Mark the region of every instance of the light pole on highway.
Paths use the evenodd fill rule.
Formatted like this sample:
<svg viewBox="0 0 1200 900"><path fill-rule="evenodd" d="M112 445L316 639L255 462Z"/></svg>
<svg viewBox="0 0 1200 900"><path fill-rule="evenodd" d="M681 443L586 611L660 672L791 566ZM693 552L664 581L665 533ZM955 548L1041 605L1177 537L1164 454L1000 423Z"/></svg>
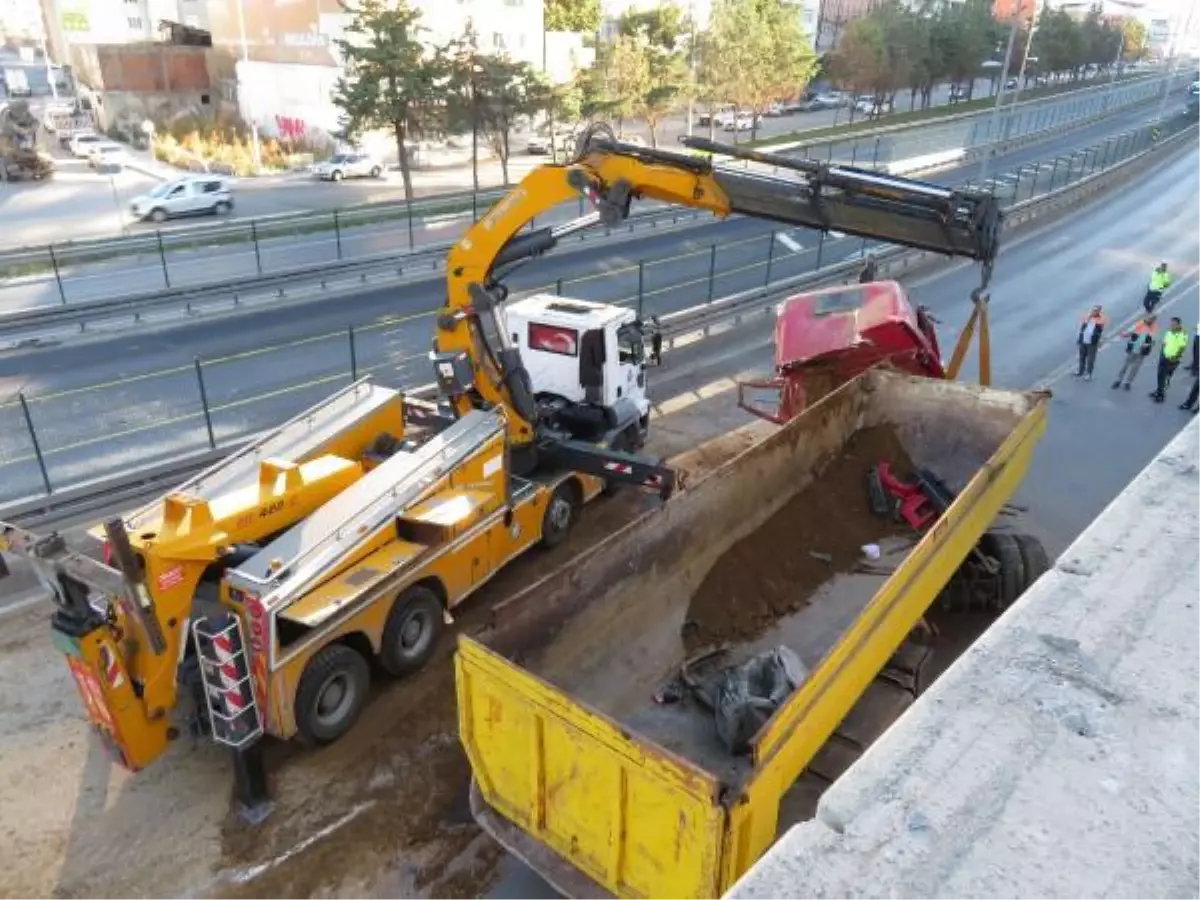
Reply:
<svg viewBox="0 0 1200 900"><path fill-rule="evenodd" d="M1027 66L1032 47L1032 41L1037 28L1040 0L1036 0L1030 18L1023 55L1017 78L1017 84L1011 104L1015 109L1023 86Z"/></svg>
<svg viewBox="0 0 1200 900"><path fill-rule="evenodd" d="M1165 112L1166 105L1179 62L1178 43L1180 35L1190 34L1193 15L1197 4L1193 2L1189 4L1187 16L1181 28L1173 28L1168 47L1170 64L1165 75L1162 94L1155 119L1161 120Z"/></svg>
<svg viewBox="0 0 1200 900"><path fill-rule="evenodd" d="M243 82L243 76L248 68L248 47L245 28L243 5L244 0L235 0L239 30L242 55L242 61L245 66L243 74L237 76L237 87L239 94L239 98L242 98ZM261 150L256 120L247 101L246 105L252 138L252 150L255 173L258 174L261 170Z"/></svg>
<svg viewBox="0 0 1200 900"><path fill-rule="evenodd" d="M690 138L693 134L694 107L696 88L696 69L695 65L696 39L695 7L694 0L689 0L688 14L690 25L689 60L689 88L687 109L686 134Z"/></svg>
<svg viewBox="0 0 1200 900"><path fill-rule="evenodd" d="M1004 62L1002 67L1000 87L998 91L989 124L988 135L989 142L994 142L994 137L1004 97L1004 86L1006 82L1020 20L1020 16L1014 16L1008 39ZM990 160L990 149L982 157L979 176L981 181L987 177Z"/></svg>

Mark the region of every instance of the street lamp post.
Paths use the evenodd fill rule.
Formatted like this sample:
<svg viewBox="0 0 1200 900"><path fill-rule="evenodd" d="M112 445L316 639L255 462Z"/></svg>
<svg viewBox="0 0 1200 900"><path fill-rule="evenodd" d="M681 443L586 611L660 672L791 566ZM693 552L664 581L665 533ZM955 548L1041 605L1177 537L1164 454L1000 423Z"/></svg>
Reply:
<svg viewBox="0 0 1200 900"><path fill-rule="evenodd" d="M1037 28L1039 1L1035 0L1034 7L1031 15L1022 59L1017 78L1017 86L1013 96L1012 103L1013 108L1017 105L1023 85L1028 61L1032 46L1032 41Z"/></svg>
<svg viewBox="0 0 1200 900"><path fill-rule="evenodd" d="M993 141L1004 97L1004 86L1006 82L1020 19L1014 16L1007 43L1006 52L1001 74L1000 90L998 90L989 125L988 134L989 142ZM982 157L979 176L981 181L987 177L990 160L990 148Z"/></svg>
<svg viewBox="0 0 1200 900"><path fill-rule="evenodd" d="M246 103L251 132L253 160L256 175L261 171L261 150L257 124L253 113L248 110L250 104ZM242 62L248 66L248 47L244 21L243 0L235 0L242 55ZM235 72L239 97L242 98L242 77L236 74L236 65Z"/></svg>

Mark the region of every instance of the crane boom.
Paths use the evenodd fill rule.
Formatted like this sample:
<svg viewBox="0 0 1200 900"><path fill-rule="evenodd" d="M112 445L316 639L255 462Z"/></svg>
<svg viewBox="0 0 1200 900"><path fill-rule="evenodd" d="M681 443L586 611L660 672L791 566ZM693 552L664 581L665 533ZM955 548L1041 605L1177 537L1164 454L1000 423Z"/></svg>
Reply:
<svg viewBox="0 0 1200 900"><path fill-rule="evenodd" d="M501 306L508 295L502 279L513 267L553 249L564 236L599 223L612 226L627 218L634 199L648 199L710 211L719 218L737 214L826 231L835 231L982 262L986 286L998 251L1002 215L996 197L852 167L819 163L692 138L683 141L692 153L637 146L615 140L606 126L594 126L581 139L576 158L566 165L546 165L535 169L473 225L449 252L446 305L439 313L433 361L440 367L468 359L473 378L471 389L451 399L459 416L476 407L503 407L507 410L510 443L515 451L543 452L548 443L539 431L536 405L527 373L505 327ZM583 194L596 210L572 222L525 231L537 215ZM772 167L787 174L718 166L709 155L720 154Z"/></svg>

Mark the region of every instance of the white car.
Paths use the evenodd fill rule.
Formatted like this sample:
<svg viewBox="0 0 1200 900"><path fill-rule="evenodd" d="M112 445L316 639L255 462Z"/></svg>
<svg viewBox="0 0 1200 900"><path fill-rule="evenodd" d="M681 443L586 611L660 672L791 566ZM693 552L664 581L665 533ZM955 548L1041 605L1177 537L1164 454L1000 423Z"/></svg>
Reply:
<svg viewBox="0 0 1200 900"><path fill-rule="evenodd" d="M102 166L121 166L128 162L129 157L127 148L120 144L105 141L93 145L88 153L88 164L93 168L98 168Z"/></svg>
<svg viewBox="0 0 1200 900"><path fill-rule="evenodd" d="M384 171L382 164L368 154L355 152L336 154L328 160L312 166L312 174L318 179L339 182L347 178L369 177L380 178Z"/></svg>
<svg viewBox="0 0 1200 900"><path fill-rule="evenodd" d="M619 142L635 146L642 147L648 146L645 139L638 135L620 135L616 138Z"/></svg>
<svg viewBox="0 0 1200 900"><path fill-rule="evenodd" d="M736 132L749 131L753 130L754 124L754 119L751 115L745 114L740 114L726 121L723 127L726 132Z"/></svg>
<svg viewBox="0 0 1200 900"><path fill-rule="evenodd" d="M530 135L526 145L526 152L532 155L548 155L551 151L551 136L548 131L543 133ZM573 148L575 139L574 129L564 127L554 129L553 136L554 150L570 152Z"/></svg>
<svg viewBox="0 0 1200 900"><path fill-rule="evenodd" d="M130 214L136 220L160 223L170 218L211 214L220 215L229 213L234 206L229 184L226 180L216 176L193 176L161 184L145 194L134 198L130 205Z"/></svg>
<svg viewBox="0 0 1200 900"><path fill-rule="evenodd" d="M887 100L876 101L876 98L872 95L860 95L855 99L854 110L860 114L870 117L876 117L891 111L890 106Z"/></svg>
<svg viewBox="0 0 1200 900"><path fill-rule="evenodd" d="M92 150L98 145L107 142L105 138L92 132L83 131L72 136L68 144L68 149L75 158L87 158Z"/></svg>

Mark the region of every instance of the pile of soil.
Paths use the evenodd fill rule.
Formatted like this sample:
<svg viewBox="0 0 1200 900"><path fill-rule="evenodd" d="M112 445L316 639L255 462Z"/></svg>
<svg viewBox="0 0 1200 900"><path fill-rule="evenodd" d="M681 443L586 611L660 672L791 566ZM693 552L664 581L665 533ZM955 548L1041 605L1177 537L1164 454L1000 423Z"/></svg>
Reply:
<svg viewBox="0 0 1200 900"><path fill-rule="evenodd" d="M866 479L872 465L888 461L897 476L907 481L915 478L915 467L894 431L885 425L861 430L852 436L841 456L754 533L735 544L717 561L691 600L683 631L684 646L689 652L726 643L739 643L758 637L782 617L804 606L825 581L851 571L864 562L862 546L891 537L913 535L909 525L871 513Z"/></svg>

